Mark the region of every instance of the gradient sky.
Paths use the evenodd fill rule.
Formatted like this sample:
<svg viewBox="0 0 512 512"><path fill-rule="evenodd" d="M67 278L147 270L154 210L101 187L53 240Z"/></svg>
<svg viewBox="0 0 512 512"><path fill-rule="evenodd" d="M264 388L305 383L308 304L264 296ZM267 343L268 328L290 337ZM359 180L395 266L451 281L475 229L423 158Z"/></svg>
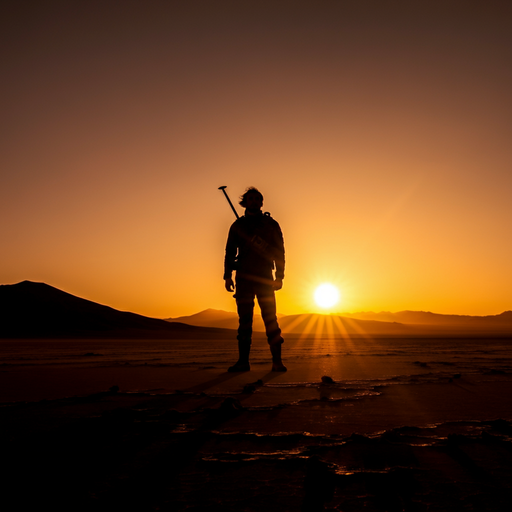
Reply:
<svg viewBox="0 0 512 512"><path fill-rule="evenodd" d="M25 280L42 281L82 297L120 309L157 317L179 316L210 308L234 310L234 299L223 289L223 252L228 229L234 217L218 187L226 184L233 201L251 184L264 192L264 206L283 228L288 258L284 288L278 294L278 310L285 314L318 311L312 300L314 287L326 280L339 286L343 298L336 311L427 310L440 313L497 314L512 307L512 137L512 3L503 1L271 1L3 1L0 14L1 70L0 283L9 284Z"/></svg>

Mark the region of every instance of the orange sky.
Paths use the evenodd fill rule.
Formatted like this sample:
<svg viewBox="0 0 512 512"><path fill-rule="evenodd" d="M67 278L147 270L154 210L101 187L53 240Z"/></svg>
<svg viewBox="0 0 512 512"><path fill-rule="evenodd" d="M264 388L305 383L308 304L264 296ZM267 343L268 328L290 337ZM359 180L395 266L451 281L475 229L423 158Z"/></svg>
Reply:
<svg viewBox="0 0 512 512"><path fill-rule="evenodd" d="M259 187L265 196L264 206L283 228L287 255L285 286L278 294L278 310L285 314L319 311L312 302L313 287L328 280L339 286L343 299L335 311L428 310L440 313L497 314L512 307L512 245L509 227L512 219L512 95L512 11L509 2L414 2L348 1L299 2L278 1L6 2L0 18L1 81L0 284L40 280L79 296L117 308L157 317L180 316L208 308L234 310L234 299L223 289L222 265L225 240L233 215L217 187L224 184L234 201L249 184Z"/></svg>

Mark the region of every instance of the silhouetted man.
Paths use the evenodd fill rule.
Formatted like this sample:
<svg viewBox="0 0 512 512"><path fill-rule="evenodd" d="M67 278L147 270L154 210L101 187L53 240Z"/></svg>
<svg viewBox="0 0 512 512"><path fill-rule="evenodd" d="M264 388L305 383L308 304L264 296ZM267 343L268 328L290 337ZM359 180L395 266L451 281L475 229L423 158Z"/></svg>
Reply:
<svg viewBox="0 0 512 512"><path fill-rule="evenodd" d="M236 291L235 296L239 318L238 340L239 360L227 370L233 372L250 371L249 357L252 335L254 300L256 296L260 307L272 356L272 371L287 371L281 360L281 346L283 341L276 314L275 291L282 288L285 262L283 237L279 224L266 213L262 214L263 196L256 188L250 186L241 197L239 204L245 208L245 215L236 220L231 226L226 246L224 269L225 289L232 293L235 288L231 273L236 270ZM273 274L275 268L275 280Z"/></svg>

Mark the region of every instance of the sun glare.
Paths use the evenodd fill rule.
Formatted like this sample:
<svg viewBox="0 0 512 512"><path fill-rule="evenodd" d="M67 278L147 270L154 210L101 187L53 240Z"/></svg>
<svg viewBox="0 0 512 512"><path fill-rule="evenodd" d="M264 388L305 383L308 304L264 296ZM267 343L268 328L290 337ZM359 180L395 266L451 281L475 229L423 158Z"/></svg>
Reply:
<svg viewBox="0 0 512 512"><path fill-rule="evenodd" d="M319 307L327 309L332 307L338 303L340 297L339 290L333 285L329 283L324 283L317 287L314 293L314 299L316 303Z"/></svg>

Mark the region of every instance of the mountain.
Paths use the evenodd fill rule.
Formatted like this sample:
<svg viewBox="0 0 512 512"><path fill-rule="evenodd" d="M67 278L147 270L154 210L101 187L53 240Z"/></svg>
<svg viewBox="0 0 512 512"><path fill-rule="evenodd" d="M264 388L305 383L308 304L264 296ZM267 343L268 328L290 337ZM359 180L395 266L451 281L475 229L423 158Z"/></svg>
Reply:
<svg viewBox="0 0 512 512"><path fill-rule="evenodd" d="M308 314L279 316L279 322L283 333L319 335L326 336L330 335L339 336L344 334L397 335L480 335L490 334L497 335L512 335L512 312L508 311L499 315L479 317L456 315L444 315L425 312L404 311L397 313L358 313L338 315ZM236 313L212 309L208 309L192 315L169 319L192 325L221 327L233 329L238 328L238 318ZM254 330L264 332L264 327L261 317L255 315Z"/></svg>
<svg viewBox="0 0 512 512"><path fill-rule="evenodd" d="M376 313L370 312L348 313L343 315L346 317L363 320L368 320L390 322L398 322L406 324L415 325L449 326L482 327L488 326L499 327L512 327L512 311L506 311L498 315L479 316L459 315L448 315L419 311L402 311L397 313L385 312Z"/></svg>
<svg viewBox="0 0 512 512"><path fill-rule="evenodd" d="M309 314L279 316L279 323L283 333L319 335L342 335L346 333L351 334L416 334L416 329L400 324L387 322L356 320L333 315ZM223 327L233 329L238 329L238 317L237 313L211 309L207 309L196 314L169 319L169 320L182 322L190 325ZM255 314L253 327L254 331L264 332L265 330L261 316Z"/></svg>
<svg viewBox="0 0 512 512"><path fill-rule="evenodd" d="M178 322L196 326L204 326L231 329L238 329L238 315L234 312L227 312L222 310L210 309L205 310L192 315L166 319L167 321ZM261 315L257 314L255 310L253 326L254 330L264 332L265 330Z"/></svg>
<svg viewBox="0 0 512 512"><path fill-rule="evenodd" d="M221 336L232 338L235 334L232 330L238 327L237 313L209 309L193 315L163 320L121 311L80 298L43 283L25 281L14 285L0 285L0 338L76 337L87 338L217 338ZM396 313L355 313L344 316L311 314L280 316L279 320L283 333L326 336L359 335L476 335L512 335L512 311L507 311L499 315L481 316L443 315L426 312L403 311ZM255 314L254 331L265 332L261 316Z"/></svg>
<svg viewBox="0 0 512 512"><path fill-rule="evenodd" d="M147 317L128 312L124 312L80 298L43 283L25 281L12 285L0 285L0 338L59 337L119 337L136 338L140 337L159 338L200 338L217 337L223 334L233 337L233 332L209 327L199 327Z"/></svg>

